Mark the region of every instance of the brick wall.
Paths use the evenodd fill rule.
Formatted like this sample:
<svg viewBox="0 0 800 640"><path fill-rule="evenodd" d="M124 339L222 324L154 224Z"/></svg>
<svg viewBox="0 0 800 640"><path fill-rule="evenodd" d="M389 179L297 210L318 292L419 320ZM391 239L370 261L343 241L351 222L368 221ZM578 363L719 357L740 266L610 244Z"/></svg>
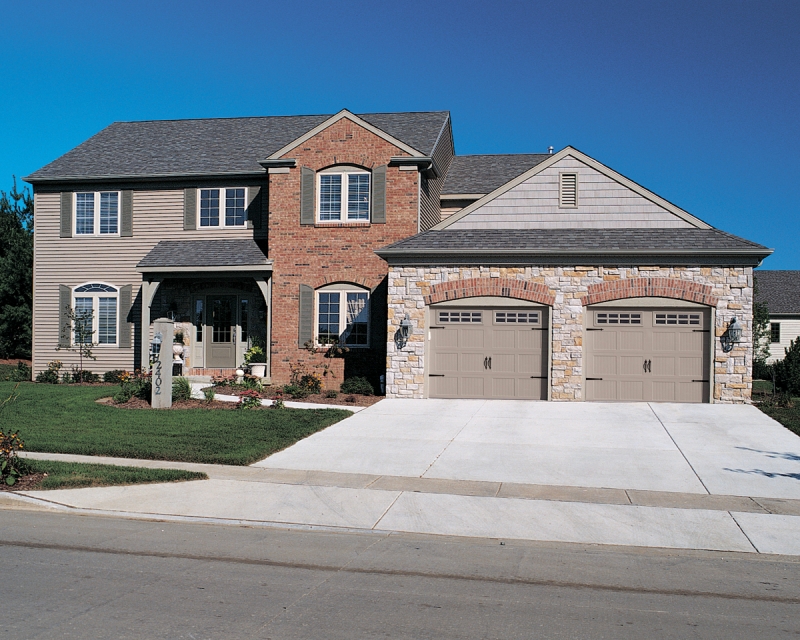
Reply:
<svg viewBox="0 0 800 640"><path fill-rule="evenodd" d="M653 296L705 303L715 308L713 396L714 402L731 403L749 402L752 388L752 331L753 277L751 267L621 267L572 266L568 267L434 267L426 268L394 267L390 270L388 296L387 397L424 397L426 301L455 298L442 296L447 292L467 291L467 295L497 295L531 300L533 293L524 296L520 292L537 291L538 301L545 302L548 293L552 300L552 366L550 374L552 400L578 401L583 399L583 333L585 305L628 297ZM743 323L742 340L728 353L723 352L719 339L734 316ZM407 313L413 326L409 342L403 350L398 350L391 338ZM475 279L496 280L497 284L476 284ZM519 286L516 281L528 283L528 287ZM546 291L530 285L541 285Z"/></svg>
<svg viewBox="0 0 800 640"><path fill-rule="evenodd" d="M269 257L274 260L272 299L272 380L277 383L288 383L291 367L300 363L308 369L329 365L336 378L326 378L327 387L337 388L345 373L345 360L323 358L322 353L312 354L298 345L299 285L304 284L316 288L327 283L340 282L356 283L373 289L383 282L388 272L387 265L373 250L417 233L419 175L416 171L401 171L396 167L387 168L386 203L386 224L355 223L300 225L300 168L305 166L317 171L336 164L352 164L369 169L389 163L391 157L409 154L347 119L341 119L302 144L286 153L284 157L297 159L297 166L286 174L271 174L269 181ZM353 353L352 362L370 360L369 355ZM382 348L373 352L383 368L384 353ZM384 332L385 324L370 327L372 331ZM375 368L368 362L362 366Z"/></svg>

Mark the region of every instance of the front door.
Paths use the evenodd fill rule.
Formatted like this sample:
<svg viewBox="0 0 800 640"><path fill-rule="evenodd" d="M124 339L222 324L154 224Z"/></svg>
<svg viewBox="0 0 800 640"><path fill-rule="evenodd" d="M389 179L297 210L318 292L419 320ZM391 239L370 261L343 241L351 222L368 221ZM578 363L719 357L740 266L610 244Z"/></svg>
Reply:
<svg viewBox="0 0 800 640"><path fill-rule="evenodd" d="M215 295L207 297L207 313L211 315L208 327L210 335L206 338L207 342L206 357L206 368L234 368L236 364L237 308L237 295Z"/></svg>

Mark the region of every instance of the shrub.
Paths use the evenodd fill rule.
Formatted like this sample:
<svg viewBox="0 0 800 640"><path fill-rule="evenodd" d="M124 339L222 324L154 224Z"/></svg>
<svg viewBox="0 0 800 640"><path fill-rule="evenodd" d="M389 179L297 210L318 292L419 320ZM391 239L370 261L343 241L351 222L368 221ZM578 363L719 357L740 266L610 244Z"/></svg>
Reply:
<svg viewBox="0 0 800 640"><path fill-rule="evenodd" d="M783 360L778 361L773 365L775 376L775 383L777 388L786 393L792 396L800 396L800 338L791 341L789 348L785 350L786 354Z"/></svg>
<svg viewBox="0 0 800 640"><path fill-rule="evenodd" d="M302 376L299 381L299 386L307 390L311 394L317 394L321 393L322 387L322 383L320 375L315 373L313 374L307 374Z"/></svg>
<svg viewBox="0 0 800 640"><path fill-rule="evenodd" d="M18 451L24 448L24 443L19 436L18 431L10 432L6 432L0 429L0 480L9 486L14 485L19 478L25 474L25 461L20 459L17 454Z"/></svg>
<svg viewBox="0 0 800 640"><path fill-rule="evenodd" d="M101 381L99 374L95 374L90 371L77 369L79 368L73 367L71 372L64 372L62 376L62 381L64 384L75 383L98 383Z"/></svg>
<svg viewBox="0 0 800 640"><path fill-rule="evenodd" d="M214 386L210 386L202 389L203 394L205 398L206 402L210 403L214 401L216 393Z"/></svg>
<svg viewBox="0 0 800 640"><path fill-rule="evenodd" d="M127 402L134 396L149 402L151 398L152 382L150 374L146 372L137 371L122 382L120 389L113 397L113 401L118 404Z"/></svg>
<svg viewBox="0 0 800 640"><path fill-rule="evenodd" d="M172 398L173 402L178 401L185 401L191 399L192 392L191 385L188 379L184 377L177 377L173 379L172 390Z"/></svg>
<svg viewBox="0 0 800 640"><path fill-rule="evenodd" d="M341 384L340 389L341 392L347 394L358 394L368 396L374 395L374 389L368 380L363 377L352 377L347 379Z"/></svg>
<svg viewBox="0 0 800 640"><path fill-rule="evenodd" d="M246 390L240 394L240 400L238 408L243 409L249 409L261 407L261 401L260 394L254 390Z"/></svg>
<svg viewBox="0 0 800 640"><path fill-rule="evenodd" d="M41 371L36 377L36 382L54 384L59 384L60 375L59 372L63 365L61 361L56 360L48 363L48 369L45 371Z"/></svg>
<svg viewBox="0 0 800 640"><path fill-rule="evenodd" d="M109 383L120 384L129 378L130 374L124 370L114 370L106 372L103 376L103 382Z"/></svg>
<svg viewBox="0 0 800 640"><path fill-rule="evenodd" d="M245 354L245 364L251 364L266 363L266 355L263 349L259 345L254 345L247 350Z"/></svg>
<svg viewBox="0 0 800 640"><path fill-rule="evenodd" d="M326 398L334 399L338 397L338 392L334 390L328 390L325 395Z"/></svg>
<svg viewBox="0 0 800 640"><path fill-rule="evenodd" d="M307 397L310 393L308 389L304 387L298 385L294 385L290 384L283 387L283 392L285 393L294 399L302 399Z"/></svg>
<svg viewBox="0 0 800 640"><path fill-rule="evenodd" d="M17 382L30 381L32 378L31 368L23 362L19 361L14 369L2 376L0 376L0 380L5 381Z"/></svg>

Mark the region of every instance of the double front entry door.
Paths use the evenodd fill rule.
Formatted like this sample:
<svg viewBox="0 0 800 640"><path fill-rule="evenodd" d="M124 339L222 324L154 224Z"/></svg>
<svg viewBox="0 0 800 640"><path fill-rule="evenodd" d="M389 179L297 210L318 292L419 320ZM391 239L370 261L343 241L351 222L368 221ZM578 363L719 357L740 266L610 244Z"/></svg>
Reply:
<svg viewBox="0 0 800 640"><path fill-rule="evenodd" d="M233 368L237 366L237 356L247 345L248 335L248 321L250 302L249 297L233 295L209 295L195 298L195 321L196 343L203 346L205 368Z"/></svg>

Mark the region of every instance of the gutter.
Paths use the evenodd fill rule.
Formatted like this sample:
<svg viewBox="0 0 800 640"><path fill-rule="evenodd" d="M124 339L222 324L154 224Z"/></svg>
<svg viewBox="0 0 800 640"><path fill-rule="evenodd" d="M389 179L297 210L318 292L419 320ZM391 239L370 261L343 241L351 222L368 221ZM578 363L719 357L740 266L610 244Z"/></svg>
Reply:
<svg viewBox="0 0 800 640"><path fill-rule="evenodd" d="M264 175L263 171L237 171L233 172L199 173L174 173L149 175L125 174L97 176L85 175L51 177L40 177L26 176L21 179L30 184L50 184L84 182L115 182L128 180L133 181L154 181L182 179L195 179L199 178L206 179L240 177L260 177Z"/></svg>
<svg viewBox="0 0 800 640"><path fill-rule="evenodd" d="M416 167L418 171L427 177L433 179L438 178L441 174L432 157L422 156L403 156L390 158L389 166L409 166Z"/></svg>

